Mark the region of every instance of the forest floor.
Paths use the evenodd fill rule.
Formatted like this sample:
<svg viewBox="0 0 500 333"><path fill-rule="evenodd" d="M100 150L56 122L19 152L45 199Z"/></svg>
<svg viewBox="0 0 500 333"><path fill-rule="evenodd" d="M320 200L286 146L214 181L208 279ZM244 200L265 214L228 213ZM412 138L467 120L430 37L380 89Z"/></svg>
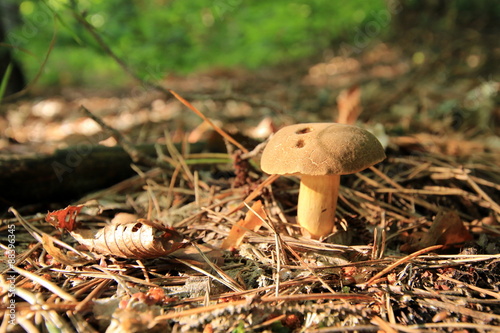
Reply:
<svg viewBox="0 0 500 333"><path fill-rule="evenodd" d="M350 331L421 332L500 332L500 116L497 73L481 74L482 49L458 54L423 49L409 54L402 44L379 43L340 57L329 53L301 62L254 71L215 69L187 77L169 76L158 83L178 93L250 152L246 154L223 142L210 125L176 99L143 84L126 91L98 92L67 88L55 96L35 96L2 106L0 149L3 157L33 153L51 154L55 150L99 144L107 145L155 143L167 149L149 164L133 163L134 176L81 197L36 203L27 192L23 202L9 202L9 188L3 188L2 200L11 207L1 222L2 248L7 255L0 262L3 318L0 331L117 332L151 331L156 332L339 332ZM271 177L259 170L260 143L281 126L304 122L330 122L338 119L339 109L362 109L356 124L373 131L386 147L386 160L364 171L342 177L337 216L338 234L323 240L312 240L302 235L295 221L298 187L297 177ZM104 129L82 111L82 106L126 138L109 129ZM42 187L43 180L33 179L33 187ZM12 313L17 325L8 324ZM190 148L202 142L199 152Z"/></svg>

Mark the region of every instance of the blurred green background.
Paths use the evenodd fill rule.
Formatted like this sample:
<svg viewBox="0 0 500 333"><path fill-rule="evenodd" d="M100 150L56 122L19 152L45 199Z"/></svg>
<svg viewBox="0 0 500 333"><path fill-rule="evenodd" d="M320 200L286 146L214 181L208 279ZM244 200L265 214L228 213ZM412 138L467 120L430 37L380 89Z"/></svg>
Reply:
<svg viewBox="0 0 500 333"><path fill-rule="evenodd" d="M432 48L439 52L440 45L435 33L444 33L442 40L451 42L453 38L470 37L473 31L482 35L497 32L500 13L500 1L480 0L473 1L465 0L295 0L254 1L234 0L133 0L0 0L0 11L5 3L18 3L22 21L17 25L11 24L4 46L14 50L14 56L21 64L28 80L32 80L40 69L49 49L51 53L38 83L38 87L67 86L117 87L132 82L130 78L102 48L77 18L83 18L92 25L103 40L132 70L144 79L157 81L169 74L186 74L211 68L238 67L253 69L289 62L321 53L328 49L342 53L344 44L351 52L362 43L365 47L371 38L382 39L391 34L406 37L410 45L437 42ZM56 41L51 48L53 37Z"/></svg>
<svg viewBox="0 0 500 333"><path fill-rule="evenodd" d="M356 33L356 28L373 19L377 12L386 8L386 2L382 0L367 1L363 0L336 1L332 0L289 1L285 0L266 1L222 0L165 0L143 1L101 0L29 0L20 2L20 9L24 23L10 34L9 42L17 48L16 56L21 62L28 78L33 78L43 62L55 34L56 41L38 84L40 86L103 86L110 87L124 84L129 78L102 49L75 18L76 13L81 14L97 31L110 48L129 65L132 70L148 80L157 80L169 73L184 74L215 67L241 67L253 69L297 59L317 53L326 48L335 40L351 40Z"/></svg>

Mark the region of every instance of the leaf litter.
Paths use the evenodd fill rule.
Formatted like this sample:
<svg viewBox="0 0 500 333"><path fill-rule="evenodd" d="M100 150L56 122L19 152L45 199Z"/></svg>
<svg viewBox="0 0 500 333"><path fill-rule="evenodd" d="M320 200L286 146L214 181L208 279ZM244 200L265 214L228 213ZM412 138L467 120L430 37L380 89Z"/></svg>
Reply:
<svg viewBox="0 0 500 333"><path fill-rule="evenodd" d="M389 131L385 161L360 173L344 177L341 186L337 216L340 233L322 241L312 240L302 236L294 220L299 183L292 177L266 176L259 169L259 146L243 144L232 135L225 138L245 148L241 153L230 148L227 153L190 154L188 142L184 140L180 150L171 144L172 133L159 132L169 152L168 156L159 152L157 166L134 166L138 175L110 188L90 195L66 209L50 213L25 216L13 209L15 217L2 220L2 231L10 224L16 225L17 240L15 271L17 330L35 331L42 321L46 327L57 327L62 332L84 331L233 332L249 331L316 332L363 331L409 332L434 331L497 331L500 323L500 254L498 237L500 233L500 156L495 146L477 136L472 140L457 131L444 136L438 132L412 132L403 119L416 116L412 108L393 109L404 122L393 123L389 114L383 122L384 132ZM345 121L354 122L360 112L358 87L346 87L340 98L356 115L343 114ZM213 105L231 108L231 95L216 101L181 102L190 108L216 110ZM7 274L10 270L5 261L2 267L2 307L5 312L8 289ZM267 109L250 92L242 104ZM294 121L277 113L268 125L274 131L276 124ZM212 127L217 133L233 131L229 123L225 131L222 126ZM203 138L214 138L209 129L204 129ZM217 113L223 125L228 121ZM428 121L424 117L417 127Z"/></svg>

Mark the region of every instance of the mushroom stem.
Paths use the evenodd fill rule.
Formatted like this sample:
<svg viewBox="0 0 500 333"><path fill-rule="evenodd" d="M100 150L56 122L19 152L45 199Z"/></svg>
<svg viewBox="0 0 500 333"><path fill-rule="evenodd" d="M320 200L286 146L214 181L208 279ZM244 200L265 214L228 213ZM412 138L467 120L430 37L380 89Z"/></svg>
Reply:
<svg viewBox="0 0 500 333"><path fill-rule="evenodd" d="M310 234L311 238L317 239L327 236L333 232L335 227L335 214L337 202L340 180L340 175L311 176L303 175L301 179L298 202L297 213L298 224L303 228L306 233Z"/></svg>

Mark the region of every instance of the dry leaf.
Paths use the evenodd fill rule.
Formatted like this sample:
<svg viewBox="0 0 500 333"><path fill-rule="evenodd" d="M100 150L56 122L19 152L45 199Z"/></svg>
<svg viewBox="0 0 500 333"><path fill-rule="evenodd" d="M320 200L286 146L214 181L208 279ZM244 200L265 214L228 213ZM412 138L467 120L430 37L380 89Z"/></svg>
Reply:
<svg viewBox="0 0 500 333"><path fill-rule="evenodd" d="M60 249L55 246L52 238L48 235L44 233L42 236L42 241L44 249L57 261L65 265L71 266L75 267L82 266L90 262L90 261L75 254L71 256L62 252Z"/></svg>
<svg viewBox="0 0 500 333"><path fill-rule="evenodd" d="M111 221L111 224L123 224L132 223L138 220L138 216L134 214L132 214L120 212L115 215Z"/></svg>
<svg viewBox="0 0 500 333"><path fill-rule="evenodd" d="M465 226L456 212L452 211L440 211L435 218L428 232L421 234L417 237L413 237L405 244L401 246L400 250L406 252L412 252L435 245L444 245L443 249L451 248L457 246L459 246L465 242L472 240L473 238Z"/></svg>
<svg viewBox="0 0 500 333"><path fill-rule="evenodd" d="M83 205L79 205L77 206L69 206L63 209L47 213L45 220L52 225L57 228L61 228L71 232L76 226L76 218L80 211L83 207Z"/></svg>
<svg viewBox="0 0 500 333"><path fill-rule="evenodd" d="M485 217L480 220L475 220L471 222L471 232L476 233L484 233L489 235L500 236L500 222L493 216L489 216Z"/></svg>
<svg viewBox="0 0 500 333"><path fill-rule="evenodd" d="M245 133L248 136L255 139L259 139L263 140L267 138L273 133L277 131L277 129L275 125L274 126L273 118L269 117L264 117L259 123L256 127L253 127L247 130Z"/></svg>
<svg viewBox="0 0 500 333"><path fill-rule="evenodd" d="M135 222L122 224L112 224L100 229L77 229L70 233L80 244L85 245L89 250L105 255L112 255L125 258L144 259L161 257L169 254L187 245L182 242L183 237L171 228L158 229L151 225L143 223L144 219Z"/></svg>
<svg viewBox="0 0 500 333"><path fill-rule="evenodd" d="M227 238L226 238L221 246L221 248L226 250L238 248L242 241L247 230L258 231L262 224L262 220L256 215L252 212L255 211L260 217L265 215L261 201L256 201L252 206L252 210L248 212L244 219L241 220L233 226Z"/></svg>
<svg viewBox="0 0 500 333"><path fill-rule="evenodd" d="M341 91L337 98L338 112L338 116L337 123L345 124L354 125L358 117L362 110L360 102L361 95L361 91L358 85L342 91Z"/></svg>
<svg viewBox="0 0 500 333"><path fill-rule="evenodd" d="M48 213L45 220L57 228L62 228L69 231L74 238L81 244L87 247L90 251L94 251L103 255L112 255L125 258L144 259L161 257L169 254L187 245L187 243L183 243L183 237L172 228L164 227L160 222L139 219L133 214L120 213L116 215L110 224L100 229L88 229L81 227L76 229L76 217L84 205L70 206L64 209ZM66 264L70 264L60 251L48 241L47 248L53 252L57 260Z"/></svg>
<svg viewBox="0 0 500 333"><path fill-rule="evenodd" d="M121 332L125 333L130 332L164 332L168 331L167 322L155 322L154 318L161 314L163 309L158 305L152 305L148 304L146 295L143 297L138 293L131 296L126 296L119 299L113 298L94 300L93 313L97 313L100 327L100 331L111 332Z"/></svg>

